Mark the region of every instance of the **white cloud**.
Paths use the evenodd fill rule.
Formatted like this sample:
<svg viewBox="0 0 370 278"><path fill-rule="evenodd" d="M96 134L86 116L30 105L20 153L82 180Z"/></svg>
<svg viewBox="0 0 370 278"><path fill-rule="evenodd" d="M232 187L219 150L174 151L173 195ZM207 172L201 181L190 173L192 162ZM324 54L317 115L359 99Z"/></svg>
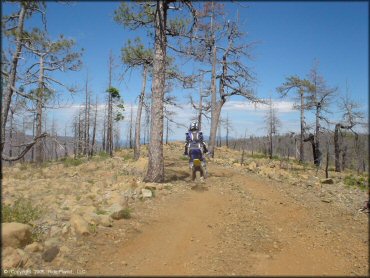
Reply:
<svg viewBox="0 0 370 278"><path fill-rule="evenodd" d="M225 111L255 111L253 112L260 111L264 111L268 110L268 105L264 104L254 104L250 102L244 101L227 101L224 106L223 109ZM277 100L272 100L274 108L276 108L278 112L285 113L287 113L294 112L293 105L294 103L289 101Z"/></svg>
<svg viewBox="0 0 370 278"><path fill-rule="evenodd" d="M260 104L256 105L245 101L233 101L226 102L222 109L222 115L225 119L227 113L233 126L232 136L242 135L246 129L249 134L260 135L264 135L265 131L264 115L269 106ZM175 107L170 107L169 110L176 113L173 117L174 123L169 123L173 132L169 135L171 139L182 140L189 124L196 115L195 110L187 103L183 103ZM290 130L297 130L297 121L294 120L296 116L297 111L293 109L293 103L288 101L278 100L274 100L274 105L281 117L283 124L280 130L281 133ZM50 119L54 116L58 121L58 126L64 129L65 125L72 126L74 116L77 115L79 109L83 109L85 106L76 104L70 106L50 111ZM128 125L130 121L131 108L130 104L125 103L124 120L119 124L121 131L121 138L125 138L128 130ZM99 126L103 125L103 115L106 104L102 103L98 105ZM205 135L209 135L209 130L210 122L203 118L203 131ZM132 104L133 116L133 123L136 120L137 104ZM142 122L145 122L144 111L142 117ZM92 107L92 114L95 108ZM222 130L222 134L226 133Z"/></svg>

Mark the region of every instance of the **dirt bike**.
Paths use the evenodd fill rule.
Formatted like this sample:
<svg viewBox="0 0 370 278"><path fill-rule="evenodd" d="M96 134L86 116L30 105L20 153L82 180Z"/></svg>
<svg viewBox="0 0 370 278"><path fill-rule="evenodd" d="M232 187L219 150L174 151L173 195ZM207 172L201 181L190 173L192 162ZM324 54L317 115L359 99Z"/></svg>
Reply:
<svg viewBox="0 0 370 278"><path fill-rule="evenodd" d="M189 156L189 167L191 171L191 178L193 182L196 178L196 173L199 172L200 174L200 178L203 179L207 178L207 172L205 156L200 149L191 149L190 148L188 158Z"/></svg>

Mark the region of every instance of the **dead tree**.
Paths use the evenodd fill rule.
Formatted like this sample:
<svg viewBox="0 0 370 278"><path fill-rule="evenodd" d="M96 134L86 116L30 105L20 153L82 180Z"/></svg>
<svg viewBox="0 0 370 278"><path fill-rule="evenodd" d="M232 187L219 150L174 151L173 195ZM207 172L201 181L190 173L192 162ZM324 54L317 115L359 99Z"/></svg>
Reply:
<svg viewBox="0 0 370 278"><path fill-rule="evenodd" d="M96 141L96 136L97 122L98 106L98 100L96 96L95 107L94 120L93 129L92 140L90 152L90 156L91 158L94 154L94 152Z"/></svg>
<svg viewBox="0 0 370 278"><path fill-rule="evenodd" d="M229 135L231 129L232 131L232 126L230 120L229 121L229 116L227 113L227 117L225 121L226 137L226 147L229 148Z"/></svg>
<svg viewBox="0 0 370 278"><path fill-rule="evenodd" d="M64 143L64 158L67 158L68 156L67 140L67 124L65 125L64 140L65 138Z"/></svg>
<svg viewBox="0 0 370 278"><path fill-rule="evenodd" d="M312 142L314 162L315 166L318 167L321 165L322 157L321 147L320 143L320 139L322 131L321 125L321 121L329 122L328 118L324 115L331 112L328 109L333 95L337 90L337 88L328 88L323 77L319 75L318 70L318 64L315 64L310 73L310 83L308 93L308 107L314 110L315 118L315 127L313 135L309 141L313 140Z"/></svg>
<svg viewBox="0 0 370 278"><path fill-rule="evenodd" d="M305 119L304 112L308 109L308 105L306 103L307 95L306 97L308 91L310 87L310 83L308 80L299 78L298 76L291 76L287 78L285 83L281 86L277 88L277 92L283 97L287 96L288 93L293 90L296 90L295 93L298 94L298 100L296 97L295 101L294 108L300 111L300 139L299 156L299 160L302 164L305 158L304 154L305 124Z"/></svg>
<svg viewBox="0 0 370 278"><path fill-rule="evenodd" d="M113 107L112 103L113 99L111 93L108 92L107 99L107 124L106 147L106 151L112 158L113 156ZM108 87L111 88L112 86L112 77L114 64L114 60L112 50L110 51L109 60L109 83Z"/></svg>
<svg viewBox="0 0 370 278"><path fill-rule="evenodd" d="M247 144L247 130L245 130L245 134L242 142L242 151L240 164L243 165L244 165L244 160L245 152ZM253 157L253 154L252 155Z"/></svg>
<svg viewBox="0 0 370 278"><path fill-rule="evenodd" d="M84 110L85 114L84 119L84 134L83 155L89 156L90 150L90 97L91 99L90 94L88 86L88 75L87 73L85 84L85 105Z"/></svg>
<svg viewBox="0 0 370 278"><path fill-rule="evenodd" d="M348 130L355 134L354 128L363 121L364 117L363 112L362 114L359 110L360 107L359 104L350 99L348 95L348 90L345 98L341 98L340 106L339 107L343 114L341 123L335 123L334 138L334 142L335 164L335 171L340 172L344 170L346 159L346 154L347 146L342 147L341 145L342 139L341 130ZM342 163L340 162L341 158L342 153Z"/></svg>
<svg viewBox="0 0 370 278"><path fill-rule="evenodd" d="M132 149L133 147L133 111L132 102L130 105L130 116L129 133L129 148Z"/></svg>
<svg viewBox="0 0 370 278"><path fill-rule="evenodd" d="M139 96L138 107L136 117L135 127L134 148L134 159L137 160L140 156L140 148L141 118L144 101L147 79L148 73L151 69L153 64L153 52L150 48L145 48L141 42L140 38L135 38L134 42L128 41L125 46L121 49L122 55L122 61L126 66L127 70L130 69L142 68L142 88Z"/></svg>
<svg viewBox="0 0 370 278"><path fill-rule="evenodd" d="M216 143L217 130L222 108L228 98L235 95L239 95L244 97L248 100L254 102L261 101L256 98L251 86L254 80L251 70L245 65L240 57L249 57L250 44L240 43L241 41L245 42L245 35L239 30L239 21L225 20L223 6L214 2L209 2L204 4L204 9L199 12L199 17L198 30L200 35L196 36L199 42L198 51L198 57L205 62L208 62L211 66L211 121L209 151L214 158L214 150ZM219 64L221 69L218 75L216 69ZM216 85L217 79L219 82L218 90Z"/></svg>
<svg viewBox="0 0 370 278"><path fill-rule="evenodd" d="M204 117L209 120L210 119L209 114L211 106L209 102L206 102L203 100L210 96L210 92L207 88L205 91L203 87L204 77L204 73L203 71L200 75L200 79L199 81L200 85L199 96L199 101L200 102L196 103L191 95L189 97L190 103L193 109L197 112L197 116L191 120L197 120L199 129L200 131L202 128L202 118Z"/></svg>
<svg viewBox="0 0 370 278"><path fill-rule="evenodd" d="M273 136L277 133L277 129L280 124L280 121L277 116L277 111L273 106L272 99L270 98L268 105L268 109L265 118L265 122L267 126L268 135L269 143L269 159L272 159L273 155Z"/></svg>
<svg viewBox="0 0 370 278"><path fill-rule="evenodd" d="M6 38L14 41L10 44L14 46L14 50L10 51L11 59L6 58L2 59L1 72L3 84L6 85L2 89L2 99L1 122L1 135L0 152L2 160L11 161L15 161L20 159L40 140L46 136L46 134L39 134L34 136L33 140L18 147L24 148L17 156L8 156L3 153L6 139L6 126L8 122L8 116L12 100L14 93L23 97L30 99L33 98L24 93L24 91L16 87L16 83L19 78L18 72L19 68L18 63L21 57L25 43L28 41L27 33L25 30L25 21L35 13L39 13L42 15L43 23L45 23L45 3L41 2L25 1L17 3L20 9L14 13L15 14L2 16L2 31ZM3 62L8 60L9 62L6 66ZM2 52L3 57L6 52Z"/></svg>
<svg viewBox="0 0 370 278"><path fill-rule="evenodd" d="M81 52L75 52L73 49L75 44L74 40L65 39L61 34L58 40L51 40L46 32L44 32L38 29L35 29L27 35L27 42L24 47L37 57L38 61L25 72L24 84L37 84L37 88L31 91L30 96L36 101L36 136L40 136L42 132L42 126L43 110L47 102L55 96L55 86L63 87L64 88L71 92L75 91L75 88L68 86L51 76L51 72L59 71L63 72L68 71L75 71L80 69L82 63L80 59L81 55ZM43 144L36 144L36 163L41 163L43 160Z"/></svg>

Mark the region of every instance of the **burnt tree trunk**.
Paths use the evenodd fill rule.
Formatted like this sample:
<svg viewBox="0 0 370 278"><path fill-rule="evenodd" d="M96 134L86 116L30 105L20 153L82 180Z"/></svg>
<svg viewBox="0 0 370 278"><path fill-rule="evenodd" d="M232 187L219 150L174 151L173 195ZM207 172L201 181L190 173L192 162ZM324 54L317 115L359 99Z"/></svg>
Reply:
<svg viewBox="0 0 370 278"><path fill-rule="evenodd" d="M203 105L203 94L202 96L203 90L203 75L201 76L200 89L199 100L199 104L198 109L199 107L198 114L198 127L200 131L202 127L202 121Z"/></svg>
<svg viewBox="0 0 370 278"><path fill-rule="evenodd" d="M168 144L169 132L169 121L167 117L166 119L166 137L165 144L167 145Z"/></svg>
<svg viewBox="0 0 370 278"><path fill-rule="evenodd" d="M88 90L88 77L86 77L85 90L85 119L84 145L84 149L83 154L87 156L89 155L90 151L90 96Z"/></svg>
<svg viewBox="0 0 370 278"><path fill-rule="evenodd" d="M328 174L329 162L329 155L330 157L329 150L329 144L327 144L326 160L325 173L326 178L330 177L329 176Z"/></svg>
<svg viewBox="0 0 370 278"><path fill-rule="evenodd" d="M347 153L347 146L344 146L342 154L342 162L341 167L342 171L344 171L346 167Z"/></svg>
<svg viewBox="0 0 370 278"><path fill-rule="evenodd" d="M337 172L341 172L340 156L341 152L339 139L340 125L341 124L337 124L335 125L334 138L334 144L335 162L335 171Z"/></svg>
<svg viewBox="0 0 370 278"><path fill-rule="evenodd" d="M134 155L134 160L138 160L140 156L140 145L141 125L141 120L142 112L144 101L146 87L147 75L147 68L145 65L143 68L143 72L142 89L139 97L139 101L137 111L135 126L135 134Z"/></svg>
<svg viewBox="0 0 370 278"><path fill-rule="evenodd" d="M166 55L167 39L166 35L167 11L168 7L166 1L160 0L157 3L157 7L155 15L155 48L153 66L152 96L151 117L150 135L149 144L149 155L148 168L145 179L146 182L164 182L164 176L163 145L163 119L165 79L166 63Z"/></svg>
<svg viewBox="0 0 370 278"><path fill-rule="evenodd" d="M103 127L102 143L102 147L103 151L106 151L106 128L107 110L105 105L104 112Z"/></svg>
<svg viewBox="0 0 370 278"><path fill-rule="evenodd" d="M211 85L211 123L209 143L209 151L213 159L214 155L214 150L216 142L216 135L218 123L219 114L217 110L218 104L217 106L216 78L216 74L217 54L217 50L215 42L215 37L213 29L213 27L214 9L212 12L211 22L212 44L212 62ZM214 6L214 5L213 1L212 4L212 10Z"/></svg>
<svg viewBox="0 0 370 278"><path fill-rule="evenodd" d="M14 53L12 59L11 63L11 67L7 83L7 86L3 96L2 102L1 125L1 137L0 152L2 155L3 151L5 142L5 138L7 119L10 107L11 101L15 86L16 82L17 70L18 62L21 54L23 43L23 38L24 22L26 14L26 9L25 5L21 2L21 9L19 13L18 21L18 25L16 29L16 44Z"/></svg>
<svg viewBox="0 0 370 278"><path fill-rule="evenodd" d="M129 148L132 149L133 147L133 113L132 102L131 104L130 115L130 119L129 136Z"/></svg>
<svg viewBox="0 0 370 278"><path fill-rule="evenodd" d="M38 85L36 103L36 137L40 136L42 132L42 112L43 108L44 88L44 56L41 55L40 58L39 62L40 64ZM37 143L36 144L36 163L39 164L43 162L43 142L41 141Z"/></svg>
<svg viewBox="0 0 370 278"><path fill-rule="evenodd" d="M301 102L300 111L300 131L301 129L300 138L300 151L299 162L302 163L304 162L304 97L303 93L304 94L303 90L300 90L300 98Z"/></svg>
<svg viewBox="0 0 370 278"><path fill-rule="evenodd" d="M108 103L107 130L106 151L112 158L113 156L113 107L112 100L113 102L112 96L110 92L108 92ZM112 78L113 62L113 58L112 51L110 52L109 61L109 88L111 88L112 84Z"/></svg>
<svg viewBox="0 0 370 278"><path fill-rule="evenodd" d="M321 164L322 160L322 153L320 149L320 120L321 108L321 104L320 102L316 104L316 114L315 133L314 137L315 145L315 150L314 163L318 168ZM315 99L316 101L316 97L315 95Z"/></svg>
<svg viewBox="0 0 370 278"><path fill-rule="evenodd" d="M90 156L91 158L94 154L94 150L96 142L96 131L97 121L97 117L98 101L96 97L95 111L94 120L93 130L92 139L92 143L90 152Z"/></svg>
<svg viewBox="0 0 370 278"><path fill-rule="evenodd" d="M78 125L78 136L77 151L77 155L78 157L81 153L81 138L82 140L81 135L81 112L79 109Z"/></svg>
<svg viewBox="0 0 370 278"><path fill-rule="evenodd" d="M13 155L13 146L12 148L13 140L13 128L14 112L12 108L10 108L10 122L9 139L9 156L12 157ZM10 162L10 166L12 163L13 162Z"/></svg>

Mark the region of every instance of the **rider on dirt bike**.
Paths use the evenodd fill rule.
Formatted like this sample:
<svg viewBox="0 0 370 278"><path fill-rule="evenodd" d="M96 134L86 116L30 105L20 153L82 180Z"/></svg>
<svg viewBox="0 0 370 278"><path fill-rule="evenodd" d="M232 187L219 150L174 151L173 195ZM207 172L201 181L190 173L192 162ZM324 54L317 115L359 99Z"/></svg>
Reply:
<svg viewBox="0 0 370 278"><path fill-rule="evenodd" d="M203 153L208 153L207 147L204 141L203 140L203 133L199 130L198 125L198 123L194 122L192 122L189 127L189 131L186 134L186 139L184 155L189 155L189 147L191 150L196 149L203 150Z"/></svg>
<svg viewBox="0 0 370 278"><path fill-rule="evenodd" d="M191 170L192 181L196 178L196 172L199 171L201 176L201 180L207 176L206 161L204 154L208 153L207 147L203 139L203 135L201 131L199 131L198 125L195 121L190 124L189 130L186 134L186 139L184 156L186 154L189 158L189 167Z"/></svg>

